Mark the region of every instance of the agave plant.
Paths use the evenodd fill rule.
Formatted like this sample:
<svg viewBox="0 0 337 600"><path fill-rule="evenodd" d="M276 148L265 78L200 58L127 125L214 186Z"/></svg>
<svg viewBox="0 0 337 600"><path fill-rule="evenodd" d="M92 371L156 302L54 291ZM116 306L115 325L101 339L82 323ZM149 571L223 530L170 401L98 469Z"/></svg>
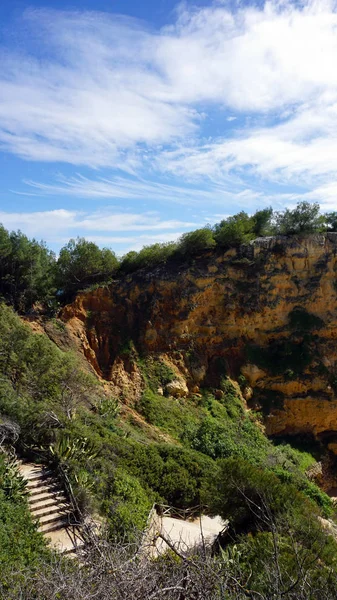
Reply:
<svg viewBox="0 0 337 600"><path fill-rule="evenodd" d="M24 497L28 494L27 486L27 482L24 477L20 473L16 461L13 457L7 462L5 471L3 479L3 488L7 496L14 500L20 499Z"/></svg>
<svg viewBox="0 0 337 600"><path fill-rule="evenodd" d="M87 437L79 438L72 438L68 435L63 435L49 447L51 454L60 461L65 462L75 457L78 458L85 457L86 461L90 461L96 457L98 453L93 443L89 441Z"/></svg>
<svg viewBox="0 0 337 600"><path fill-rule="evenodd" d="M118 400L114 398L110 398L105 397L99 401L99 402L96 406L97 411L101 417L105 418L114 419L119 415L120 409L120 405Z"/></svg>

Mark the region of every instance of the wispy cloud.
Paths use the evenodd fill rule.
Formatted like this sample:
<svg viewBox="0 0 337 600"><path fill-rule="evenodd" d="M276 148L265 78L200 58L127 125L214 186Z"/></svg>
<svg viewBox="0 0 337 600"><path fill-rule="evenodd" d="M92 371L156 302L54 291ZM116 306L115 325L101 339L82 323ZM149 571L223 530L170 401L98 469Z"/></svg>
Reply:
<svg viewBox="0 0 337 600"><path fill-rule="evenodd" d="M155 29L133 19L97 12L27 11L23 17L24 34L20 52L8 45L0 55L0 148L30 161L63 162L97 169L97 174L84 177L81 173L51 181L26 181L27 187L19 192L41 195L123 200L127 199L214 206L214 213L220 213L219 205L248 209L268 202L293 203L299 198L317 199L329 207L334 204L337 176L337 8L334 2L327 0L296 3L273 0L259 6L217 2L203 9L184 3L178 8L176 21L168 27ZM77 226L85 230L88 219L96 227L120 222L117 215L101 216L93 212L90 217L59 210L58 221L66 231ZM162 218L163 230L182 231L186 224ZM34 224L26 216L25 227L34 230ZM103 167L112 174L103 178L99 169Z"/></svg>
<svg viewBox="0 0 337 600"><path fill-rule="evenodd" d="M46 183L29 180L24 181L25 186L24 191L14 193L25 195L50 195L86 198L109 198L145 200L153 200L163 202L172 202L182 204L194 204L200 202L215 200L216 193L222 196L227 192L218 188L205 190L197 186L182 186L161 182L157 182L135 177L129 178L118 176L107 178L100 177L90 178L79 174L67 178L61 175L55 182Z"/></svg>
<svg viewBox="0 0 337 600"><path fill-rule="evenodd" d="M127 213L106 210L88 213L61 209L59 210L32 212L0 212L0 222L7 228L11 230L21 229L29 235L41 238L46 236L54 242L61 241L80 232L90 239L99 239L107 244L113 240L117 243L128 239L131 233L136 234L141 239L174 239L187 229L194 229L199 223L195 221L187 222L176 220L162 220L158 214L151 212L141 214ZM126 236L120 234L125 232ZM139 232L148 232L143 234Z"/></svg>
<svg viewBox="0 0 337 600"><path fill-rule="evenodd" d="M91 178L78 174L70 177L59 176L54 182L47 183L25 180L21 191L15 191L17 195L43 197L52 196L88 199L113 199L117 201L123 199L142 201L146 204L155 203L156 207L165 206L169 203L176 204L200 210L206 205L222 206L227 205L242 205L249 208L254 202L259 201L264 204L270 200L261 189L246 186L238 177L223 177L221 182L214 181L205 186L201 184L192 185L187 183L183 186L172 183L157 182L140 178L117 176L109 178L96 177Z"/></svg>

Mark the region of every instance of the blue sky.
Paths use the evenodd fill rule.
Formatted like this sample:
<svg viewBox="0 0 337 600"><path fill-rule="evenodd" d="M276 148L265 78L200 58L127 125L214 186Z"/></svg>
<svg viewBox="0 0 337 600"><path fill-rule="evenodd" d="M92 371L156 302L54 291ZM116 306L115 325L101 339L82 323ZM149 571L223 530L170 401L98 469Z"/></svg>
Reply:
<svg viewBox="0 0 337 600"><path fill-rule="evenodd" d="M153 242L174 240L182 233L241 210L249 212L271 205L278 209L296 204L300 200L318 201L324 210L337 210L337 6L330 1L250 3L158 0L68 0L48 1L3 0L0 11L0 221L9 229L18 229L48 243L55 251L72 237L84 236L121 254Z"/></svg>

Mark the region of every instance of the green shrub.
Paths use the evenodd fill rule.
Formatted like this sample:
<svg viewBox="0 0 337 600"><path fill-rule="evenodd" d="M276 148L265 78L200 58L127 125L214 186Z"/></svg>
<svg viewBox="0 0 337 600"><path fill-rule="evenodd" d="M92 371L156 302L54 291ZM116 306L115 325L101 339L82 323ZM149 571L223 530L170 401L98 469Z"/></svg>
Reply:
<svg viewBox="0 0 337 600"><path fill-rule="evenodd" d="M110 533L111 539L120 540L125 540L126 538L130 540L137 539L137 534L144 529L149 512L154 501L154 495L151 499L151 495L143 489L138 479L126 473L121 469L117 469L115 473L111 497L105 501L109 516Z"/></svg>
<svg viewBox="0 0 337 600"><path fill-rule="evenodd" d="M157 392L160 387L164 388L166 384L174 380L176 376L172 369L162 360L151 356L144 359L139 359L138 362L141 371L146 383L153 392Z"/></svg>
<svg viewBox="0 0 337 600"><path fill-rule="evenodd" d="M141 268L153 268L165 262L174 257L177 249L177 244L174 242L170 242L166 243L158 243L143 247L139 252L131 251L121 258L119 268L121 273L131 273Z"/></svg>
<svg viewBox="0 0 337 600"><path fill-rule="evenodd" d="M206 227L187 233L183 234L180 239L178 245L178 252L184 256L192 256L206 250L209 250L215 247L216 243L213 237L213 233L211 227Z"/></svg>
<svg viewBox="0 0 337 600"><path fill-rule="evenodd" d="M222 221L214 227L214 238L219 246L226 247L234 246L248 242L254 238L253 228L254 224L253 220L243 210L241 212Z"/></svg>
<svg viewBox="0 0 337 600"><path fill-rule="evenodd" d="M307 234L319 232L325 229L325 219L323 215L320 215L320 207L318 203L311 204L305 201L303 201L298 203L295 209L287 209L281 212L275 213L275 228L276 232L284 235Z"/></svg>

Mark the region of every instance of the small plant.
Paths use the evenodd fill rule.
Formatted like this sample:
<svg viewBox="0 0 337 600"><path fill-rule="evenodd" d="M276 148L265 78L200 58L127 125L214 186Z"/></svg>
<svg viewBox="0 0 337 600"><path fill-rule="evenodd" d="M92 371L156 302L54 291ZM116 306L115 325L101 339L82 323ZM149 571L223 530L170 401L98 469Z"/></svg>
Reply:
<svg viewBox="0 0 337 600"><path fill-rule="evenodd" d="M105 397L98 402L96 406L98 412L101 417L111 419L116 419L119 414L120 410L120 405L118 400L114 398L107 398Z"/></svg>
<svg viewBox="0 0 337 600"><path fill-rule="evenodd" d="M241 390L245 389L247 387L248 383L246 377L244 375L240 374L237 380Z"/></svg>
<svg viewBox="0 0 337 600"><path fill-rule="evenodd" d="M27 486L27 482L23 476L20 473L15 459L7 461L6 465L1 487L2 487L6 496L12 500L16 501L25 497L28 493Z"/></svg>
<svg viewBox="0 0 337 600"><path fill-rule="evenodd" d="M220 389L226 394L231 394L236 395L237 393L237 391L234 385L231 381L227 376L220 378Z"/></svg>
<svg viewBox="0 0 337 600"><path fill-rule="evenodd" d="M97 456L98 452L94 445L86 437L82 438L72 438L68 435L64 435L57 441L49 447L50 454L61 462L66 462L75 457L78 461L82 457L84 457L86 461L91 461Z"/></svg>
<svg viewBox="0 0 337 600"><path fill-rule="evenodd" d="M161 359L155 360L150 357L139 360L139 365L143 376L150 389L156 393L159 387L163 387L174 380L176 376L172 369Z"/></svg>

